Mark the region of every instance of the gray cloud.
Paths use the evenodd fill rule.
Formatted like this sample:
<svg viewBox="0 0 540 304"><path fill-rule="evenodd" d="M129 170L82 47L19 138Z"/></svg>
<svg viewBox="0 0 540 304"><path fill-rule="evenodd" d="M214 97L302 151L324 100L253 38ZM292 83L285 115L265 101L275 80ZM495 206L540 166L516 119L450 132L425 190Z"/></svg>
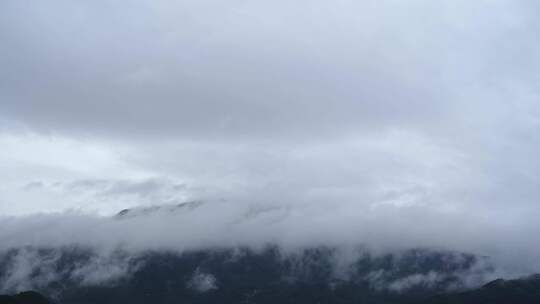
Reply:
<svg viewBox="0 0 540 304"><path fill-rule="evenodd" d="M5 247L36 244L65 245L83 240L93 246L114 247L121 243L134 250L168 248L176 249L247 244L255 247L271 240L291 247L324 243L367 243L374 247L434 246L489 255L515 266L516 272L539 271L538 248L531 239L538 229L540 122L539 86L540 56L538 4L533 1L364 1L255 2L243 1L136 1L128 5L104 0L87 3L64 1L27 5L14 0L0 3L0 145L0 212L4 213L0 241ZM173 212L158 211L147 217L131 217L123 222L106 217L130 206L174 205L188 200L205 201L201 207ZM413 282L438 280L435 274L396 283L397 288Z"/></svg>
<svg viewBox="0 0 540 304"><path fill-rule="evenodd" d="M1 218L4 227L0 232L0 249L18 248L27 246L61 248L75 245L100 251L111 252L119 250L133 254L149 251L170 250L178 252L212 248L230 248L245 246L256 249L263 248L269 244L276 244L286 253L309 247L326 246L348 249L360 245L375 253L384 253L416 248L429 248L445 250L454 250L487 256L508 275L523 274L540 269L540 265L536 259L540 249L524 231L532 231L539 228L533 221L527 227L517 226L512 228L484 219L480 215L446 212L427 207L400 207L385 205L376 207L353 204L314 203L285 206L278 204L271 210L265 203L258 207L252 203L233 202L212 202L157 208L136 208L129 211L129 216L106 217L73 212L56 214Z"/></svg>
<svg viewBox="0 0 540 304"><path fill-rule="evenodd" d="M124 196L130 196L141 199L156 200L156 202L162 204L168 201L174 202L175 198L174 196L178 194L182 194L184 190L188 189L187 185L173 182L168 180L160 179L150 179L140 180L116 180L94 179L78 180L65 184L56 184L57 187L61 187L63 191L72 192L88 192L98 197L104 197L113 199Z"/></svg>
<svg viewBox="0 0 540 304"><path fill-rule="evenodd" d="M29 7L12 0L2 4L2 33L4 44L2 93L4 118L21 122L40 132L151 138L177 136L194 140L210 139L215 140L260 138L287 139L332 137L392 127L428 128L456 128L456 122L477 123L516 106L500 95L513 94L515 89L532 90L523 94L535 94L538 61L536 38L538 24L530 12L536 5L530 1L501 1L472 3L463 1L442 2L435 4L424 1L401 4L391 1L342 1L330 4L321 1L291 4L280 1L270 4L235 1L229 3L184 1L180 3L139 1L129 7L104 1L88 4L60 2L55 5L35 4ZM471 112L475 120L469 122L463 111Z"/></svg>
<svg viewBox="0 0 540 304"><path fill-rule="evenodd" d="M92 252L85 252L81 250L80 254L86 253L87 257L80 260L69 267L64 267L65 259L63 255L70 252L69 248L62 248L67 251L44 248L23 247L1 252L2 262L2 272L0 276L0 289L4 292L19 292L30 289L47 290L53 285L62 282L62 284L75 284L79 286L84 286L106 284L110 285L127 278L137 269L138 264L134 262L134 256L127 256L115 251L109 252L101 249L97 255Z"/></svg>
<svg viewBox="0 0 540 304"><path fill-rule="evenodd" d="M211 274L205 273L200 271L200 269L196 269L192 277L188 283L188 286L193 289L199 292L207 292L218 288L217 285L217 281L215 277Z"/></svg>

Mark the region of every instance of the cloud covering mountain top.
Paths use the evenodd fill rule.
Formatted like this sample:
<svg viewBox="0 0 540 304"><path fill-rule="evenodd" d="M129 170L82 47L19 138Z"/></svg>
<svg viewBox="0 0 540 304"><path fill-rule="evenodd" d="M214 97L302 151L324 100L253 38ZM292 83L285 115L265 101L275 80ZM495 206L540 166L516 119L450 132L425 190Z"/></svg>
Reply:
<svg viewBox="0 0 540 304"><path fill-rule="evenodd" d="M0 3L0 181L1 246L82 242L94 246L125 246L135 248L158 248L276 242L290 245L357 242L377 247L434 246L485 254L521 267L520 272L537 271L539 249L532 238L537 234L540 132L539 82L540 58L538 3L529 0L461 1L280 1L136 1L128 4L105 0L84 3L65 1L27 4L10 0ZM110 217L123 209L178 204L188 201L204 201L199 207L171 214L160 212L123 221Z"/></svg>

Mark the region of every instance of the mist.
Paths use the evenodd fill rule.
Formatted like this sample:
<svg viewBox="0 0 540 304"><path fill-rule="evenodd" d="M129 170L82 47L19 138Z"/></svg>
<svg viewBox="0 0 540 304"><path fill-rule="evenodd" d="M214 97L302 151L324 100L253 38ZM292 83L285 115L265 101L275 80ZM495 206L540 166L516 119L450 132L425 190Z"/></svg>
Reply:
<svg viewBox="0 0 540 304"><path fill-rule="evenodd" d="M489 258L499 276L512 277L540 272L539 224L540 144L540 54L538 4L531 0L461 1L294 1L251 2L247 1L137 1L127 4L105 0L84 3L65 1L26 4L10 0L0 3L0 194L0 252L26 247L10 276L3 288L19 287L31 271L22 266L39 264L33 249L77 246L97 251L96 260L71 275L79 282L95 282L118 278L132 271L130 261L146 251L184 252L201 249L247 247L256 250L274 244L290 254L309 247L328 246L347 252L360 247L376 255L418 248L468 253ZM211 290L220 284L209 274L200 272L191 281L195 289ZM437 280L437 273L391 283L397 289L420 280ZM116 251L123 253L118 263Z"/></svg>

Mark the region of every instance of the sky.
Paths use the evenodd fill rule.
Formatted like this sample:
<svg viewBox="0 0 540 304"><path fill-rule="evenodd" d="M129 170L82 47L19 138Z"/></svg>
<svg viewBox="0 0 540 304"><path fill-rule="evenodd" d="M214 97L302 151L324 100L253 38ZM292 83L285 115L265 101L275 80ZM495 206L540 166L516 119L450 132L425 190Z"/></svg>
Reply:
<svg viewBox="0 0 540 304"><path fill-rule="evenodd" d="M292 243L314 238L321 242L341 237L348 242L404 242L412 246L437 245L525 261L540 271L538 238L540 209L540 39L539 3L531 0L454 1L400 0L272 1L163 0L122 2L113 0L26 2L8 0L0 2L0 221L10 228L0 238L10 245L17 235L36 235L20 228L30 223L47 229L48 241L71 239L64 234L74 225L83 230L126 208L177 204L188 201L205 201L204 213L189 214L184 222L152 220L146 235L182 230L152 245L161 246L181 237L198 244L223 240L222 231L236 231L225 238L228 245L240 240L269 239ZM272 216L233 226L234 219L243 214L268 214ZM118 232L118 238L131 238L137 248L140 236L128 236L106 223L100 226Z"/></svg>

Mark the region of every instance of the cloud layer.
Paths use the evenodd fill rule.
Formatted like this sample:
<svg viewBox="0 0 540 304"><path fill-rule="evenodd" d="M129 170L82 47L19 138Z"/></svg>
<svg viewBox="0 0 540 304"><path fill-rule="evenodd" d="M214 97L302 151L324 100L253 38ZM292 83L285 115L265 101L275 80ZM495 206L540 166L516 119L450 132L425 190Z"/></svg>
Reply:
<svg viewBox="0 0 540 304"><path fill-rule="evenodd" d="M540 123L539 85L540 57L538 4L533 1L367 1L273 1L268 3L243 1L135 1L129 5L103 0L84 3L65 1L27 5L14 0L0 3L0 153L0 239L3 247L37 244L62 245L82 241L99 247L174 248L278 242L283 244L368 243L375 247L434 246L489 255L521 267L520 272L540 271L539 250L533 238L538 229ZM173 205L187 201L202 201L206 203L188 212L162 213L120 221L107 216L134 206Z"/></svg>

